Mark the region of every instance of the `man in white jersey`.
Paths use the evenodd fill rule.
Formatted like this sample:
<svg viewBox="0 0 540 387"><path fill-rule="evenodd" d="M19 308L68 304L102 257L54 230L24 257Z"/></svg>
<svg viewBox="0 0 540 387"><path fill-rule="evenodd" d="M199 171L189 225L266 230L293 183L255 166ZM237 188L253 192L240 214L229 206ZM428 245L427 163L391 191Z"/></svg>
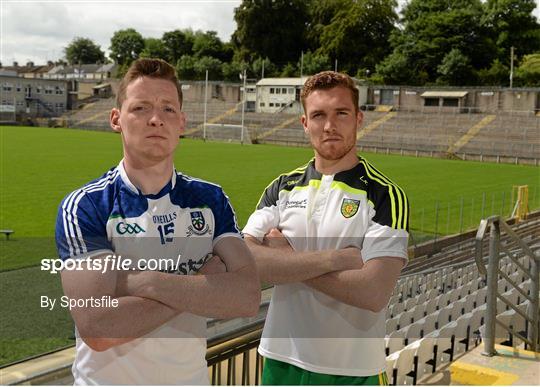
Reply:
<svg viewBox="0 0 540 387"><path fill-rule="evenodd" d="M386 384L384 341L385 329L385 309L401 270L407 260L408 220L408 202L403 191L356 152L357 129L362 125L363 114L358 108L358 90L349 76L329 71L312 76L306 81L301 95L304 111L301 121L314 149L315 157L305 165L278 177L267 187L243 231L256 261L261 282L275 285L267 316L259 351L266 357L262 384Z"/></svg>
<svg viewBox="0 0 540 387"><path fill-rule="evenodd" d="M179 137L185 126L181 89L172 66L162 60L141 59L134 62L119 85L116 108L111 110L110 123L113 130L121 134L124 157L119 164L104 175L68 195L60 205L55 236L61 259L87 260L82 270L63 270L62 281L65 295L71 299L81 301L83 306L71 310L76 327L76 358L73 365L75 384L209 384L206 362L206 317L227 318L256 315L260 300L259 282L254 261L239 232L233 210L220 186L183 175L174 169L173 158ZM92 299L111 299L98 306L92 304Z"/></svg>

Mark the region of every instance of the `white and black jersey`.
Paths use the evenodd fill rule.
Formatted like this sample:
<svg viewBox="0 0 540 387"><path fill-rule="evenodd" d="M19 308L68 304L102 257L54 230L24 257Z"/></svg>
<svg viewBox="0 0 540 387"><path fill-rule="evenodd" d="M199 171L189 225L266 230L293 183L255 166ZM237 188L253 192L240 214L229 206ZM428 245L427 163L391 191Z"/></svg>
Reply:
<svg viewBox="0 0 540 387"><path fill-rule="evenodd" d="M409 211L407 198L403 190L371 165L363 157L358 157L359 162L354 168L331 175L323 175L316 170L314 160L299 168L276 178L264 191L255 211L250 217L243 232L261 240L273 228L279 228L296 251L314 251L326 249L336 249L354 246L361 249L363 261L383 257L397 257L407 260L408 225ZM385 333L385 311L375 313L342 303L301 283L275 285L259 351L264 356L289 363L310 371L334 375L367 376L378 374L385 369L384 337Z"/></svg>

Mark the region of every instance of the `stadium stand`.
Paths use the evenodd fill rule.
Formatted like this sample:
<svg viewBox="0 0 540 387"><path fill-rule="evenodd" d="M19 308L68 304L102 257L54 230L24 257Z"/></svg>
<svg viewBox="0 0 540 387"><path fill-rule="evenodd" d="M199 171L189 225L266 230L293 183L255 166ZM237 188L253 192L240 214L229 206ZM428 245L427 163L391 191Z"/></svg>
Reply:
<svg viewBox="0 0 540 387"><path fill-rule="evenodd" d="M361 150L421 156L458 158L472 160L514 163L525 163L538 165L540 150L540 117L530 113L508 112L500 112L496 114L466 114L442 112L437 113L412 111L403 108L398 111L365 111L363 128L359 131L357 145ZM309 145L309 139L305 134L297 114L282 113L262 113L246 112L244 116L245 138L254 143L265 143L300 146ZM239 141L240 126L242 122L241 104L214 99L209 100L207 107L207 129L207 139L222 141ZM64 116L69 127L97 130L109 130L108 117L110 109L114 106L114 98L107 98L90 102L79 109ZM186 137L203 138L204 102L199 100L185 100L183 108L188 117L186 132Z"/></svg>

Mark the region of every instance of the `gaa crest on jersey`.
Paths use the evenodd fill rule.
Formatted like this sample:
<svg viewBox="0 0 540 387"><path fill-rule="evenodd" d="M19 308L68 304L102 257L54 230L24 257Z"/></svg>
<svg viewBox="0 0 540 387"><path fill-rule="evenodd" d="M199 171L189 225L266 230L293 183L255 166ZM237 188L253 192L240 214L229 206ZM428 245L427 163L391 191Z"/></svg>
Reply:
<svg viewBox="0 0 540 387"><path fill-rule="evenodd" d="M207 224L202 212L203 211L190 211L191 221L191 225L188 227L187 236L190 236L194 234L198 235L202 235L206 234L209 230L209 225Z"/></svg>
<svg viewBox="0 0 540 387"><path fill-rule="evenodd" d="M345 198L342 202L341 209L341 214L346 218L350 218L356 214L358 210L360 202L359 200L349 199Z"/></svg>

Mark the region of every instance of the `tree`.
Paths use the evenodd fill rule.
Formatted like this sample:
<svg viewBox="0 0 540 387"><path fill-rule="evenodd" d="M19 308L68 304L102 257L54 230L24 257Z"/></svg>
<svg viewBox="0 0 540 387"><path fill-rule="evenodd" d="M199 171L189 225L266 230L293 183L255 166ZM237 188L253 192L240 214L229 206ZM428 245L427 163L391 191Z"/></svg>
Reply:
<svg viewBox="0 0 540 387"><path fill-rule="evenodd" d="M309 20L307 8L307 3L303 0L243 0L239 7L235 8L234 18L238 26L232 36L232 41L237 51L243 56L239 59L248 61L255 57L267 57L273 62L279 65L292 61L296 62L302 50L306 49L305 38L305 29Z"/></svg>
<svg viewBox="0 0 540 387"><path fill-rule="evenodd" d="M76 64L86 64L105 63L106 61L105 54L98 45L88 38L77 37L72 40L68 46L64 48L65 56L69 64L73 65Z"/></svg>
<svg viewBox="0 0 540 387"><path fill-rule="evenodd" d="M470 84L474 83L473 72L469 58L463 54L460 50L454 48L448 53L444 57L441 64L436 68L439 75L436 83L456 86Z"/></svg>
<svg viewBox="0 0 540 387"><path fill-rule="evenodd" d="M446 55L455 49L469 59L472 68L477 69L489 67L494 58L494 47L492 41L488 38L486 30L481 24L481 19L483 11L481 0L411 0L404 8L402 21L403 29L394 32L390 38L393 51L377 68L377 73L385 78L385 82L400 81L399 83L420 84L435 82L441 75L438 70ZM407 73L407 78L402 76Z"/></svg>
<svg viewBox="0 0 540 387"><path fill-rule="evenodd" d="M332 19L331 23L321 28L320 46L316 53L333 59L337 59L340 70L355 74L359 67L374 70L376 64L392 51L386 44L397 21L397 15L395 11L397 4L396 0L359 0L350 3L348 7L340 9Z"/></svg>
<svg viewBox="0 0 540 387"><path fill-rule="evenodd" d="M333 18L343 9L350 9L353 3L353 0L328 0L324 1L311 1L309 8L309 21L306 30L306 37L310 51L315 51L321 46L320 37L325 26L331 24Z"/></svg>
<svg viewBox="0 0 540 387"><path fill-rule="evenodd" d="M525 55L520 65L516 71L516 79L521 86L527 86L540 87L540 53L535 53L537 54Z"/></svg>
<svg viewBox="0 0 540 387"><path fill-rule="evenodd" d="M495 59L489 68L480 69L477 73L478 78L480 84L485 85L500 86L507 85L509 81L509 67L500 62L499 59Z"/></svg>
<svg viewBox="0 0 540 387"><path fill-rule="evenodd" d="M222 70L223 78L228 81L235 82L240 82L239 76L244 70L244 69L248 67L245 62L239 62L234 60L230 62L226 62L222 64Z"/></svg>
<svg viewBox="0 0 540 387"><path fill-rule="evenodd" d="M205 79L206 71L208 71L208 76L210 80L218 80L222 79L222 62L218 59L213 57L207 56L196 58L194 65L196 79Z"/></svg>
<svg viewBox="0 0 540 387"><path fill-rule="evenodd" d="M116 31L111 39L110 56L115 62L121 65L129 65L136 59L137 59L144 48L145 43L142 35L132 28Z"/></svg>
<svg viewBox="0 0 540 387"><path fill-rule="evenodd" d="M299 74L299 69L297 69L295 65L291 63L287 63L283 68L281 73L281 77L297 77L301 74Z"/></svg>
<svg viewBox="0 0 540 387"><path fill-rule="evenodd" d="M264 63L264 78L272 77L278 75L278 70L276 65L268 58L258 58L253 61L251 65L249 70L248 77L252 77L258 79L262 77L263 61Z"/></svg>
<svg viewBox="0 0 540 387"><path fill-rule="evenodd" d="M175 30L173 31L165 32L162 37L162 40L166 50L166 60L170 63L177 63L180 58L184 55L193 55L193 45L194 35L191 30Z"/></svg>
<svg viewBox="0 0 540 387"><path fill-rule="evenodd" d="M208 31L204 32L200 31L196 31L194 36L193 51L194 55L198 57L211 56L209 57L220 58L224 55L223 54L224 47L223 43L217 35L217 32L213 31Z"/></svg>
<svg viewBox="0 0 540 387"><path fill-rule="evenodd" d="M303 75L312 75L325 70L332 70L330 59L327 55L317 54L307 51L303 56L303 67L302 69ZM297 65L299 69L302 63L300 60Z"/></svg>
<svg viewBox="0 0 540 387"><path fill-rule="evenodd" d="M488 0L485 5L485 10L482 19L482 24L489 32L490 37L495 42L497 57L500 62L506 65L510 65L510 49L512 46L516 48L517 55L521 56L537 52L540 48L540 25L534 16L533 12L538 3L534 0Z"/></svg>
<svg viewBox="0 0 540 387"><path fill-rule="evenodd" d="M144 49L140 52L140 57L147 58L159 58L167 61L167 51L161 39L153 38L146 38L144 41Z"/></svg>
<svg viewBox="0 0 540 387"><path fill-rule="evenodd" d="M188 55L183 55L177 63L176 68L178 75L181 80L194 80L196 77L195 65L196 61L195 57Z"/></svg>

